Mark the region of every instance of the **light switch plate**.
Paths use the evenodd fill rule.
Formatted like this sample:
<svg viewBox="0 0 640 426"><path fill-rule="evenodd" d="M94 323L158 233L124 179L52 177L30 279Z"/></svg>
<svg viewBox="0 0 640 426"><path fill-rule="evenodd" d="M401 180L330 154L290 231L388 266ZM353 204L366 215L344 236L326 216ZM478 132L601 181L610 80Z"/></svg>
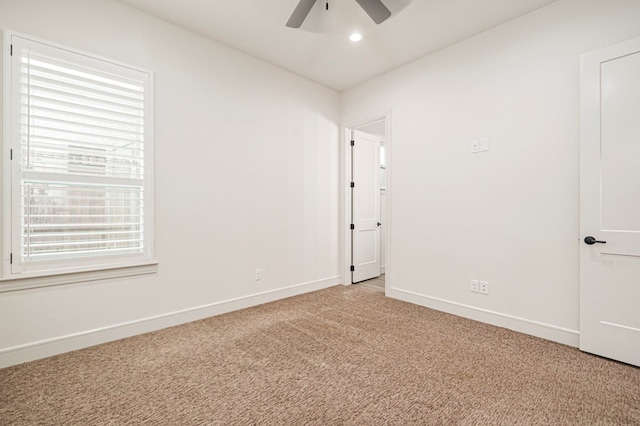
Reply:
<svg viewBox="0 0 640 426"><path fill-rule="evenodd" d="M489 139L481 139L479 143L479 148L481 152L484 152L489 151L490 147Z"/></svg>

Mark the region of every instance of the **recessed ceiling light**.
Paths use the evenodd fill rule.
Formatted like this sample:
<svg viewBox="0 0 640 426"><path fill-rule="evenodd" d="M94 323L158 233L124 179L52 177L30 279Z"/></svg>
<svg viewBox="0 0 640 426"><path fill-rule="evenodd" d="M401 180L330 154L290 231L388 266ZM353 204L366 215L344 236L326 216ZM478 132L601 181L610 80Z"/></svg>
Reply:
<svg viewBox="0 0 640 426"><path fill-rule="evenodd" d="M350 40L354 42L357 42L361 40L362 39L362 35L358 33L352 33L350 36Z"/></svg>

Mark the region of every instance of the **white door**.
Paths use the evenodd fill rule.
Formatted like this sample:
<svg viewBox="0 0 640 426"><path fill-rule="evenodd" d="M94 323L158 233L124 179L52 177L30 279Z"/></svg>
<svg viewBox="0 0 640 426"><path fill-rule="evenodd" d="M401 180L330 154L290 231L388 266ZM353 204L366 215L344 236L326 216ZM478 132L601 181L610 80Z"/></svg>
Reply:
<svg viewBox="0 0 640 426"><path fill-rule="evenodd" d="M380 138L355 130L352 135L352 177L351 181L352 201L352 219L351 223L352 243L352 282L355 283L380 276L380 189L379 172Z"/></svg>
<svg viewBox="0 0 640 426"><path fill-rule="evenodd" d="M580 282L580 350L640 366L640 38L582 56L581 69L581 195L580 210L581 221Z"/></svg>

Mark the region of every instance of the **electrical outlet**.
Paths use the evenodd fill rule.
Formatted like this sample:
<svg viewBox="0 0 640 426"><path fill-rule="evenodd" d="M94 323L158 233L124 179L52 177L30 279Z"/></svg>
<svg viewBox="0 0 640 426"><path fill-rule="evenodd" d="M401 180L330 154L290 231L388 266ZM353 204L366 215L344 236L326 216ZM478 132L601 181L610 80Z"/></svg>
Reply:
<svg viewBox="0 0 640 426"><path fill-rule="evenodd" d="M479 280L473 279L471 279L470 282L470 288L471 292L479 293Z"/></svg>
<svg viewBox="0 0 640 426"><path fill-rule="evenodd" d="M260 269L256 269L255 272L255 280L258 281L262 280L262 270Z"/></svg>
<svg viewBox="0 0 640 426"><path fill-rule="evenodd" d="M480 141L478 140L473 140L471 143L471 153L479 153L480 151Z"/></svg>
<svg viewBox="0 0 640 426"><path fill-rule="evenodd" d="M488 295L489 293L489 283L485 281L480 281L479 284L479 292L482 294Z"/></svg>

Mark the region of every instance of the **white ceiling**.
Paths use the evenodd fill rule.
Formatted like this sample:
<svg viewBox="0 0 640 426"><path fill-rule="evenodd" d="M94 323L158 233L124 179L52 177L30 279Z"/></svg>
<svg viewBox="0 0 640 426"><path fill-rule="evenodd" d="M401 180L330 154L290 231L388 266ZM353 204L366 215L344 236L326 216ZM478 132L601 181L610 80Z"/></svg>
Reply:
<svg viewBox="0 0 640 426"><path fill-rule="evenodd" d="M553 2L554 0L412 0L383 0L390 10L398 12L380 25L375 25L354 0L329 0L331 16L324 11L325 0L319 0L301 29L286 28L285 24L299 0L118 0L126 4L312 80L339 91L345 90L367 80ZM312 32L323 26L324 16L340 17L331 25L331 33ZM355 44L347 38L355 28L363 34L363 40Z"/></svg>

